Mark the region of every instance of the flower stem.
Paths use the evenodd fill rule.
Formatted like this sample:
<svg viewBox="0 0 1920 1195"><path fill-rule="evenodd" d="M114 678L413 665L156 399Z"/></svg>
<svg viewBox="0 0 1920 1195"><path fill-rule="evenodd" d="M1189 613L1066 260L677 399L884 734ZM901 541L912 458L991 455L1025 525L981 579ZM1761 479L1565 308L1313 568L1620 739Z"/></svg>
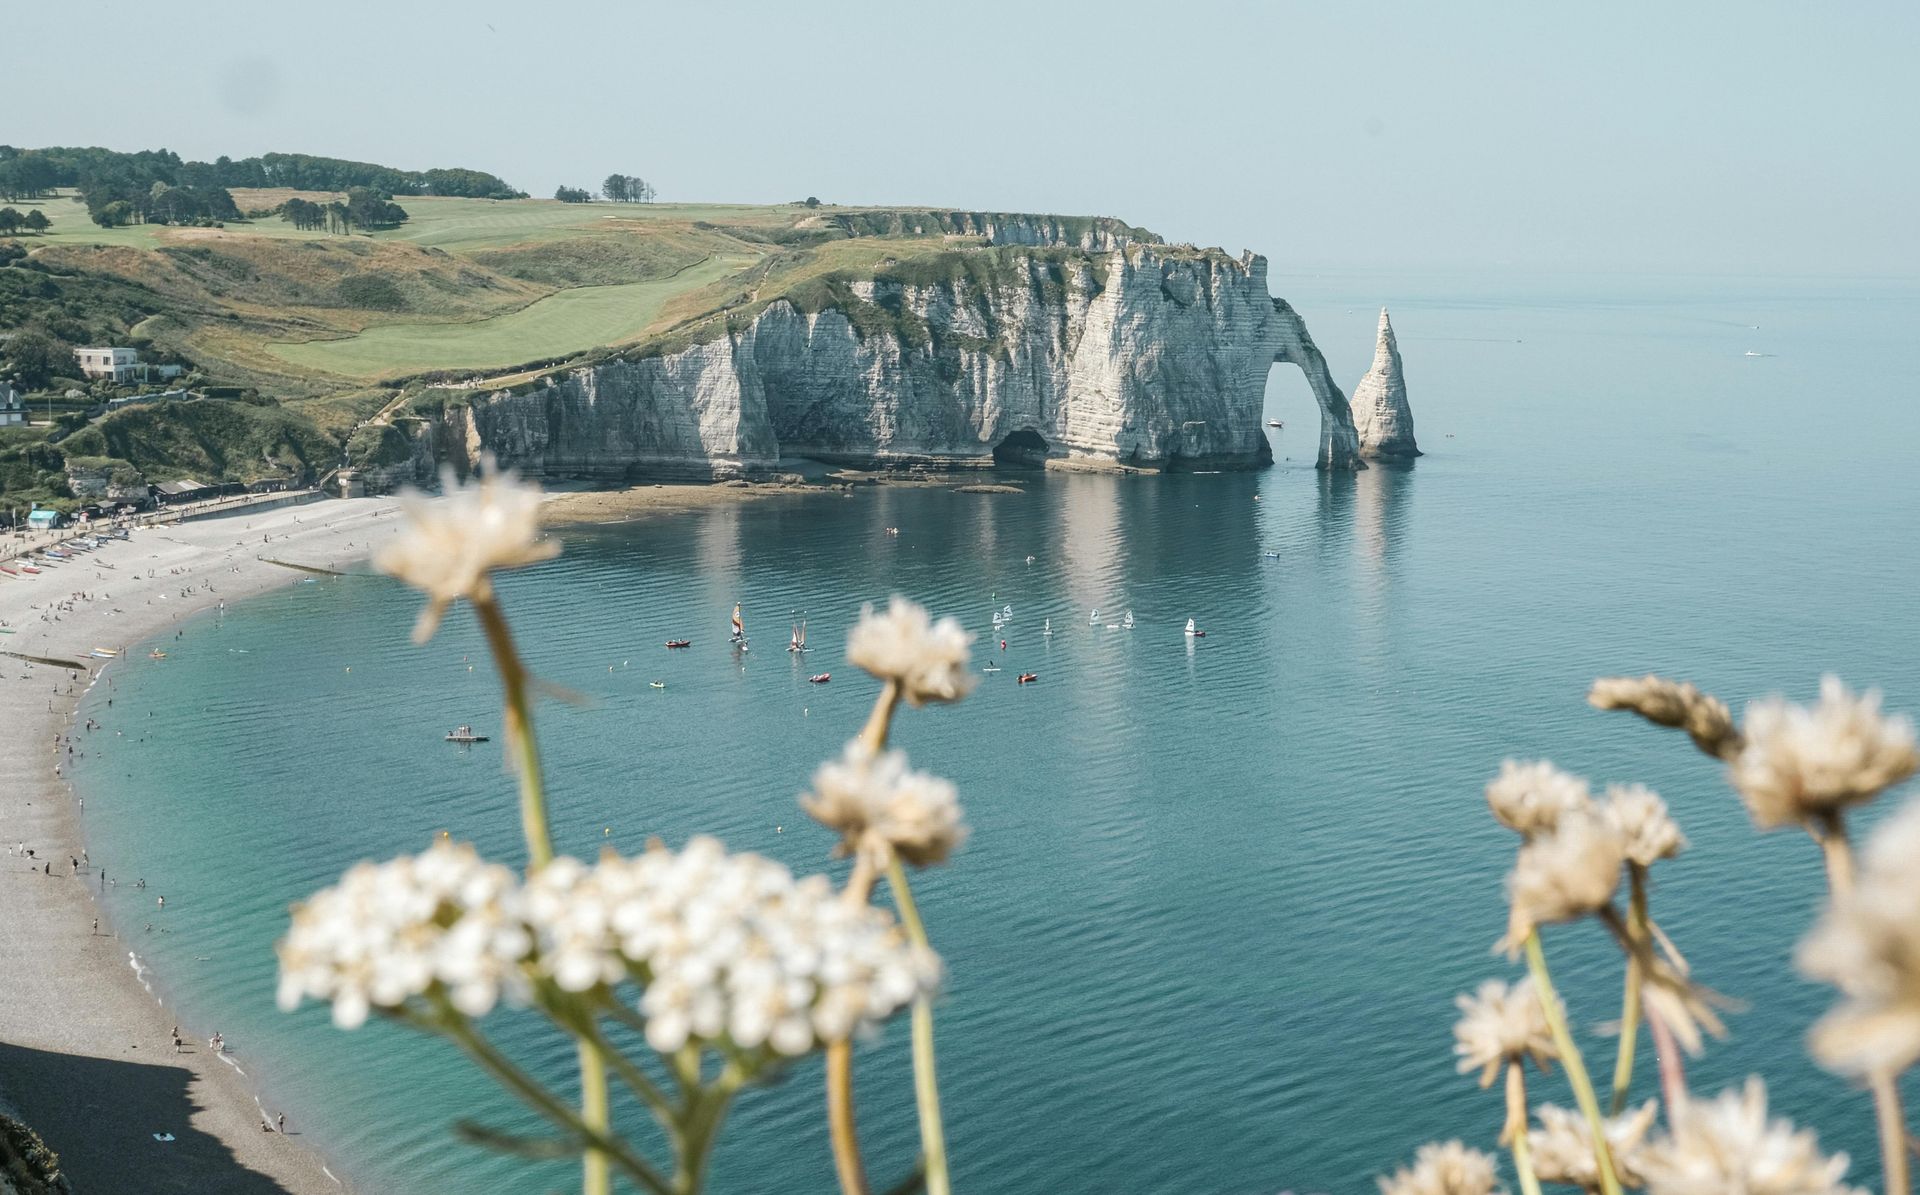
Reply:
<svg viewBox="0 0 1920 1195"><path fill-rule="evenodd" d="M1511 1060L1508 1064L1506 1088L1507 1106L1507 1119L1503 1134L1510 1146L1518 1179L1523 1195L1541 1195L1540 1187L1531 1162L1527 1123L1528 1115L1524 1071L1521 1062Z"/></svg>
<svg viewBox="0 0 1920 1195"><path fill-rule="evenodd" d="M860 1152L853 1098L852 1050L850 1041L843 1039L828 1044L825 1052L826 1094L831 1144L837 1175L843 1195L866 1195L868 1187ZM869 852L858 849L848 882L840 897L851 905L865 905L868 901L875 875ZM888 694L893 691L892 682L888 682Z"/></svg>
<svg viewBox="0 0 1920 1195"><path fill-rule="evenodd" d="M1821 846L1831 895L1837 900L1851 895L1853 884L1853 857L1842 816L1838 813L1827 813L1808 825L1810 831Z"/></svg>
<svg viewBox="0 0 1920 1195"><path fill-rule="evenodd" d="M605 1136L610 1127L606 1065L598 1043L593 1038L583 1036L576 1039L581 1082L581 1121L587 1128ZM609 1156L590 1146L583 1156L583 1195L611 1195Z"/></svg>
<svg viewBox="0 0 1920 1195"><path fill-rule="evenodd" d="M1908 1195L1910 1187L1907 1152L1908 1138L1901 1098L1895 1074L1880 1072L1869 1077L1869 1085L1873 1095L1883 1162L1882 1189L1885 1195Z"/></svg>
<svg viewBox="0 0 1920 1195"><path fill-rule="evenodd" d="M529 852L529 870L540 867L553 858L537 743L533 733L528 673L519 657L500 604L488 585L483 593L474 596L474 605L502 681L505 694L505 734L514 757L520 791L522 828Z"/></svg>
<svg viewBox="0 0 1920 1195"><path fill-rule="evenodd" d="M1661 1077L1661 1086L1669 1126L1674 1125L1677 1118L1690 1102L1683 1054L1671 1031L1655 1010L1649 1007L1646 1017Z"/></svg>
<svg viewBox="0 0 1920 1195"><path fill-rule="evenodd" d="M1572 1038L1553 986L1537 929L1527 936L1525 946L1530 973L1536 984L1549 1027L1579 1105L1588 1122L1593 1142L1602 1195L1620 1195L1621 1190L1614 1168L1596 1095L1582 1057Z"/></svg>
<svg viewBox="0 0 1920 1195"><path fill-rule="evenodd" d="M912 1009L912 1045L916 1100L921 1133L927 1195L951 1195L935 1058L933 1014L929 997L924 993L915 998ZM913 944L919 949L930 950L929 942L897 853L892 853L888 866L888 876L903 923Z"/></svg>
<svg viewBox="0 0 1920 1195"><path fill-rule="evenodd" d="M1627 952L1625 981L1619 1043L1609 1111L1609 1115L1617 1116L1623 1111L1628 1101L1637 1045L1644 968L1641 950L1630 948ZM1648 936L1647 923L1646 869L1638 863L1628 862L1631 892L1627 931L1635 943L1643 943Z"/></svg>
<svg viewBox="0 0 1920 1195"><path fill-rule="evenodd" d="M887 742L891 719L897 709L900 693L899 682L893 679L887 679L866 724L859 735L859 741L868 749L876 754L883 750Z"/></svg>

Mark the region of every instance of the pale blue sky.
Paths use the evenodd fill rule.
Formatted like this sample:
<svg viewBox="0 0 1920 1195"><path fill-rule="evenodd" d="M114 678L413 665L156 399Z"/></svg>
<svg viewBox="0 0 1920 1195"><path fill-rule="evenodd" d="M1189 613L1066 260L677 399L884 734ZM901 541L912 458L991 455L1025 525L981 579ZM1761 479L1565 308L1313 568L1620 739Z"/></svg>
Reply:
<svg viewBox="0 0 1920 1195"><path fill-rule="evenodd" d="M1495 267L1679 272L1920 274L1920 6L1914 0L1548 3L1243 3L647 4L626 0L468 1L457 5L337 0L317 6L70 1L12 6L0 142L170 148L192 158L296 150L416 167L459 165L491 170L537 195L619 171L644 175L672 200L893 202L1118 215L1177 239L1266 252L1279 267Z"/></svg>

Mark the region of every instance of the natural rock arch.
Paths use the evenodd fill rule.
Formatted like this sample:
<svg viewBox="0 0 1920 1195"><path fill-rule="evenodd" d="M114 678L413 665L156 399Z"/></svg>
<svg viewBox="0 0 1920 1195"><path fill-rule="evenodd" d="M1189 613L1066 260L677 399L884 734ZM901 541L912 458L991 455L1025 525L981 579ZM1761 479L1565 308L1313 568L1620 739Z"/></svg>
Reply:
<svg viewBox="0 0 1920 1195"><path fill-rule="evenodd" d="M1354 471L1368 468L1361 457L1359 437L1346 396L1332 378L1324 357L1312 340L1298 314L1283 299L1273 299L1275 317L1270 325L1273 363L1291 363L1302 369L1320 407L1322 416L1317 465L1320 469Z"/></svg>

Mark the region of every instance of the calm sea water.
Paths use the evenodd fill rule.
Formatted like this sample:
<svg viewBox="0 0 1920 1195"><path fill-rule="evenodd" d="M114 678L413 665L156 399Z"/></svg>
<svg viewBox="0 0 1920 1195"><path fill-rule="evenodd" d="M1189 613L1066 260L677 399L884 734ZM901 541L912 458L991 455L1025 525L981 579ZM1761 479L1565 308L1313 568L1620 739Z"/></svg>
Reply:
<svg viewBox="0 0 1920 1195"><path fill-rule="evenodd" d="M505 602L540 673L593 699L540 713L559 841L575 854L709 832L807 871L826 866L830 840L794 807L809 772L860 725L876 686L845 667L839 648L860 603L903 591L964 620L1005 668L960 707L905 713L897 737L918 764L958 781L975 835L962 855L920 882L921 906L952 973L938 1023L952 1150L963 1191L1356 1191L1432 1137L1493 1138L1501 1108L1451 1066L1451 996L1511 967L1488 951L1504 920L1500 878L1514 843L1485 814L1479 790L1505 755L1545 755L1601 780L1643 780L1668 795L1694 849L1657 873L1654 910L1709 983L1749 1003L1692 1073L1707 1092L1762 1070L1779 1112L1818 1125L1866 1182L1876 1175L1867 1098L1806 1063L1800 1037L1829 997L1791 974L1787 958L1822 892L1817 854L1802 835L1756 835L1711 766L1676 737L1582 704L1592 676L1657 669L1689 676L1736 702L1776 690L1808 696L1826 668L1920 710L1920 422L1909 345L1920 288L1890 283L1723 280L1521 280L1347 276L1279 278L1350 385L1370 358L1374 305L1392 302L1426 456L1411 470L1326 478L1310 469L1315 415L1300 376L1277 372L1268 395L1280 465L1265 474L1120 478L1029 475L1025 497L903 489L784 501L566 533L562 559L505 581ZM279 1108L371 1190L542 1189L569 1181L565 1169L527 1179L449 1137L454 1120L519 1121L452 1052L387 1026L339 1034L320 1011L274 1012L272 948L288 904L362 859L423 847L441 828L517 860L513 795L496 743L466 751L439 741L457 723L497 730L497 690L465 614L424 649L407 643L414 597L372 576L298 585L189 625L162 666L135 658L87 710L115 731L80 768L93 854L121 879L112 910L196 1032L223 1031ZM719 1150L715 1190L750 1194L832 1189L817 1066L744 1098ZM904 1022L861 1055L861 1114L877 1182L905 1173L915 1146ZM1618 963L1595 926L1556 931L1547 944L1581 1024L1616 1016ZM557 1078L571 1063L522 1020L495 1018L503 1041ZM755 649L737 662L721 641L732 602L744 601ZM780 649L793 611L807 616L816 651L798 661ZM1002 657L988 617L1008 603L1015 611ZM1197 644L1180 634L1189 615L1211 632ZM1557 1074L1535 1090L1566 1104Z"/></svg>

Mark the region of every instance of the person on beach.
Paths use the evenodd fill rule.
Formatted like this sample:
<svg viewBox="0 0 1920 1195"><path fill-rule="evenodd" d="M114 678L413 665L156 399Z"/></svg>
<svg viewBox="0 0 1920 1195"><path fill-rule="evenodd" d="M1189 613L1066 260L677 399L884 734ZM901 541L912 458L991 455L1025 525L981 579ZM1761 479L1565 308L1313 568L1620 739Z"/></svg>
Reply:
<svg viewBox="0 0 1920 1195"><path fill-rule="evenodd" d="M157 904L159 908L164 909L165 903L165 899L163 895L157 898Z"/></svg>
<svg viewBox="0 0 1920 1195"><path fill-rule="evenodd" d="M285 1134L285 1117L284 1113L280 1113L277 1117L277 1128L280 1133Z"/></svg>
<svg viewBox="0 0 1920 1195"><path fill-rule="evenodd" d="M99 921L96 916L92 921L92 935L97 937L99 928Z"/></svg>

